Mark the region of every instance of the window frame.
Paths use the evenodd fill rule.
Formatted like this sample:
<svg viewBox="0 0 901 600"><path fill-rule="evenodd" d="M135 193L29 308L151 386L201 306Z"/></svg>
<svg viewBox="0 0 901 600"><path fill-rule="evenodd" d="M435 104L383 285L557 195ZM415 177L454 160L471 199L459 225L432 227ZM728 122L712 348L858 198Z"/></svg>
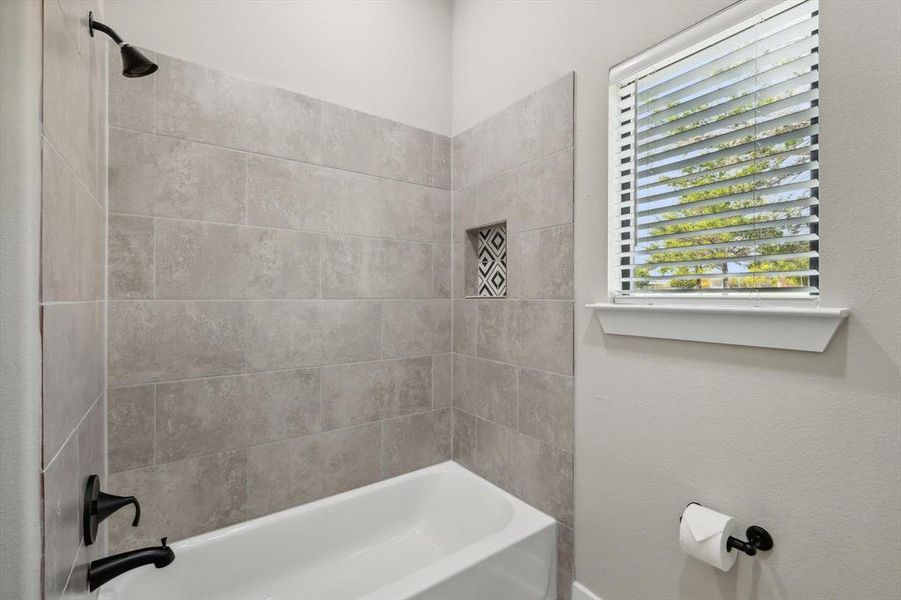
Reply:
<svg viewBox="0 0 901 600"><path fill-rule="evenodd" d="M608 242L607 281L609 302L627 305L666 305L709 306L714 305L788 307L818 307L820 294L805 292L770 292L725 290L719 294L712 292L698 293L632 292L622 296L617 275L620 269L619 256L622 240L619 234L621 217L617 200L620 196L620 147L622 143L620 136L620 86L624 80L636 80L659 69L674 63L746 29L750 26L803 3L808 0L772 0L758 1L742 0L611 68L608 77Z"/></svg>

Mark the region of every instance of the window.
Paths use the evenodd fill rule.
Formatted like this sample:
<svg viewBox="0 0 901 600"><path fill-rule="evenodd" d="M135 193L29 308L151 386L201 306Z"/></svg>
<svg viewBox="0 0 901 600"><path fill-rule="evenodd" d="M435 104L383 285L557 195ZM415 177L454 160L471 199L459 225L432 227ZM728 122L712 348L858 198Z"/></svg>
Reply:
<svg viewBox="0 0 901 600"><path fill-rule="evenodd" d="M816 0L791 0L747 19L751 3L741 3L742 20L712 19L698 27L683 34L611 70L610 188L610 278L615 302L637 297L816 297L819 285L818 238L818 5ZM690 45L683 37L702 41ZM712 26L722 30L710 37Z"/></svg>

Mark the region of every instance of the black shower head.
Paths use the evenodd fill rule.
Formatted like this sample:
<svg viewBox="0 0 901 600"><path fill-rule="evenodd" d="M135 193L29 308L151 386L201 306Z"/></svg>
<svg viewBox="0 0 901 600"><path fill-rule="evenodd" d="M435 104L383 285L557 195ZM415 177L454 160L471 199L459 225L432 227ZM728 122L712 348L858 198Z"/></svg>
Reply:
<svg viewBox="0 0 901 600"><path fill-rule="evenodd" d="M123 76L132 78L141 77L154 73L159 67L151 61L137 49L127 44L122 44L120 48L123 64Z"/></svg>
<svg viewBox="0 0 901 600"><path fill-rule="evenodd" d="M119 46L122 57L123 65L123 76L131 78L142 77L154 73L159 67L151 61L137 49L125 43L114 30L104 24L94 20L92 12L89 12L88 18L88 22L90 34L93 37L95 30L105 33Z"/></svg>

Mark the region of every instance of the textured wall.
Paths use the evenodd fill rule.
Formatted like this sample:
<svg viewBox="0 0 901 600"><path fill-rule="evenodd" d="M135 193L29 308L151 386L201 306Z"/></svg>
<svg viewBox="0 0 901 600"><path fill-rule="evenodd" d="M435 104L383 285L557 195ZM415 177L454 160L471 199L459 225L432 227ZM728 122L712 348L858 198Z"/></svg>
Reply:
<svg viewBox="0 0 901 600"><path fill-rule="evenodd" d="M110 541L115 550L154 542L163 535L179 539L330 495L447 459L451 457L450 140L446 137L160 55L157 74L137 81L113 80L110 92L109 415L111 490L136 495L145 507L141 528L128 528L126 515L114 519Z"/></svg>
<svg viewBox="0 0 901 600"><path fill-rule="evenodd" d="M727 0L570 2L564 11L558 2L459 2L455 3L454 79L456 123L478 122L561 67L576 69L576 425L576 578L606 600L637 598L698 600L846 598L881 600L898 598L901 585L898 563L901 539L901 487L898 458L901 453L901 357L899 195L901 101L899 97L898 41L901 36L901 3L822 0L820 12L821 241L822 306L849 306L852 316L823 354L602 335L594 316L581 305L606 299L607 205L607 69L731 3ZM775 534L774 552L753 560L743 556L731 573L720 573L686 556L678 548L676 515L693 499L737 515L742 526L758 522Z"/></svg>
<svg viewBox="0 0 901 600"><path fill-rule="evenodd" d="M44 18L41 266L43 359L44 589L46 599L85 591L87 562L105 553L104 537L87 549L82 545L81 510L86 477L93 473L106 474L105 331L106 146L106 41L90 37L86 25L88 9L99 10L95 3L44 0Z"/></svg>
<svg viewBox="0 0 901 600"><path fill-rule="evenodd" d="M573 556L573 78L571 73L546 86L453 138L454 348L454 458L464 466L558 519L558 597L569 598ZM471 284L474 262L465 258L470 246L466 230L506 220L507 228L507 297L503 299L466 298L475 292Z"/></svg>

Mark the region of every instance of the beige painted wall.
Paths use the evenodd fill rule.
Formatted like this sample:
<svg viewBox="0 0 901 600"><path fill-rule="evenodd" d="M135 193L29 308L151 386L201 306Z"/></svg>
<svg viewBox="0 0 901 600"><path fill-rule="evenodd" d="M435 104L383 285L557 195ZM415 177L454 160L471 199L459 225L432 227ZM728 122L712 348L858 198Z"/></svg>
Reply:
<svg viewBox="0 0 901 600"><path fill-rule="evenodd" d="M444 134L450 135L450 76L451 2L447 0L406 1L400 0L358 0L337 2L330 0L280 1L276 0L235 1L231 0L104 0L108 21L128 42L240 76Z"/></svg>
<svg viewBox="0 0 901 600"><path fill-rule="evenodd" d="M825 0L821 10L821 216L822 305L851 307L851 317L825 353L817 354L605 336L588 310L576 308L576 393L575 490L576 578L606 600L629 598L679 599L786 598L896 598L900 588L898 557L901 543L899 460L899 362L899 193L899 4L895 2L844 2ZM552 2L463 2L454 5L454 131L460 132L564 71L576 70L575 307L606 298L606 75L609 67L729 4L724 2ZM737 516L741 525L761 523L776 536L776 550L758 560L743 558L733 572L722 574L678 552L676 518L686 503L695 499Z"/></svg>

